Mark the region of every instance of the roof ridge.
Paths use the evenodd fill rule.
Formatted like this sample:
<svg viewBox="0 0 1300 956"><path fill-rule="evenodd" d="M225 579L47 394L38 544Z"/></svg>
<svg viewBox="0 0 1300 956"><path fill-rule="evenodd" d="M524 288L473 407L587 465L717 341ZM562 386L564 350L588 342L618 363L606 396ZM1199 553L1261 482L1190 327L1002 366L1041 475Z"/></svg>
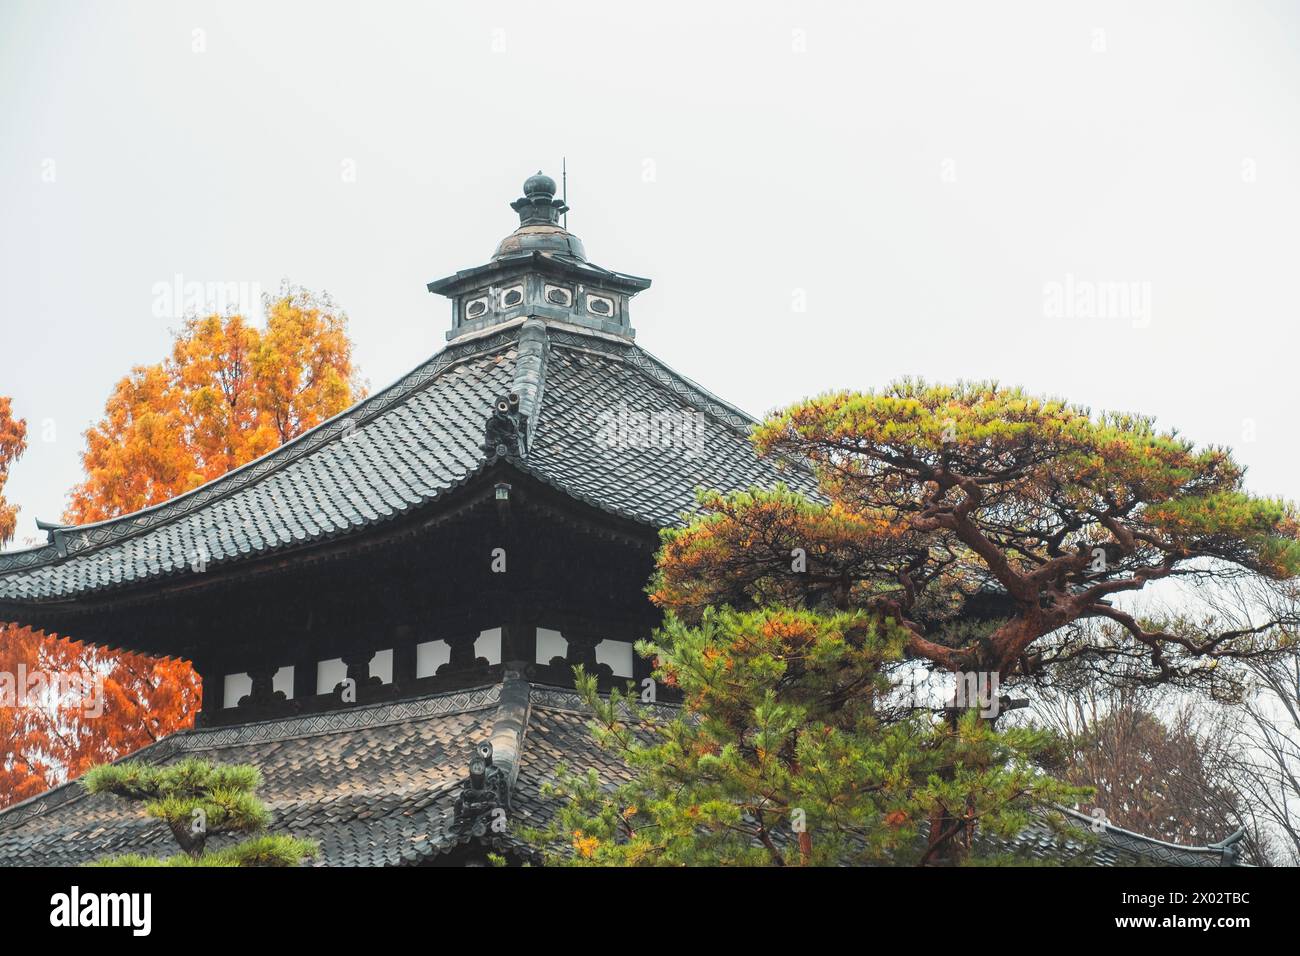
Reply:
<svg viewBox="0 0 1300 956"><path fill-rule="evenodd" d="M549 330L557 345L596 353L625 363L694 406L730 429L747 437L750 429L761 421L749 413L719 397L669 366L644 348L632 342L613 341L566 328L556 328Z"/></svg>
<svg viewBox="0 0 1300 956"><path fill-rule="evenodd" d="M0 573L45 565L141 534L230 495L347 434L434 383L451 368L507 347L516 337L516 328L472 341L452 343L387 386L269 452L191 490L151 506L121 516L62 529L63 548L54 543L0 554Z"/></svg>
<svg viewBox="0 0 1300 956"><path fill-rule="evenodd" d="M572 333L558 331L554 334L566 337L556 343L571 348L592 351L619 361L625 361L628 365L718 422L749 441L753 428L762 423L759 419L715 394L673 368L643 347L632 343L610 343L605 340L598 340L608 348L593 348L588 343L591 337L583 336L582 341L572 338ZM784 453L776 453L772 458L816 480L816 471L809 460Z"/></svg>
<svg viewBox="0 0 1300 956"><path fill-rule="evenodd" d="M641 369L656 378L663 376L679 381L690 391L703 398L704 402L716 405L747 424L740 427L724 419L720 419L750 441L753 427L763 424L762 420L731 404L676 370L644 348L632 345L636 358L659 371L658 376L645 367ZM778 451L770 457L805 473L816 481L817 473L811 461L806 458ZM712 410L705 408L706 414Z"/></svg>
<svg viewBox="0 0 1300 956"><path fill-rule="evenodd" d="M1222 856L1224 847L1211 844L1198 846L1178 844L1153 836L1119 826L1107 820L1101 820L1101 829L1094 832L1104 833L1113 840L1117 837L1123 837L1168 849L1197 854L1217 854ZM1099 821L1096 817L1090 816L1070 807L1060 806L1055 809L1092 827L1096 827Z"/></svg>
<svg viewBox="0 0 1300 956"><path fill-rule="evenodd" d="M662 383L671 385L672 379L684 387L679 391L684 391L706 406L702 411L711 414L718 420L748 437L751 427L760 423L760 419L723 399L676 370L641 346L632 345L630 350L633 365Z"/></svg>
<svg viewBox="0 0 1300 956"><path fill-rule="evenodd" d="M490 682L454 690L446 690L392 700L366 703L351 707L295 714L221 726L190 728L186 734L201 741L206 749L325 735L347 730L370 729L410 720L482 710L497 704L501 681Z"/></svg>
<svg viewBox="0 0 1300 956"><path fill-rule="evenodd" d="M534 682L530 684L530 704L542 710L553 711L591 716L595 713L579 692L572 687ZM662 701L657 701L650 704L638 704L639 709L650 712L658 719L671 720L681 715L684 709L682 704ZM608 698L609 690L599 693L603 697Z"/></svg>
<svg viewBox="0 0 1300 956"><path fill-rule="evenodd" d="M544 394L549 342L546 323L540 318L530 317L521 325L517 347L513 385L513 391L520 396L520 412L526 416L526 429L524 451L526 457L536 430Z"/></svg>
<svg viewBox="0 0 1300 956"><path fill-rule="evenodd" d="M507 793L512 795L522 760L522 752L531 710L531 685L526 674L526 664L522 662L513 662L506 666L500 685L500 694L490 736L494 764L505 763Z"/></svg>

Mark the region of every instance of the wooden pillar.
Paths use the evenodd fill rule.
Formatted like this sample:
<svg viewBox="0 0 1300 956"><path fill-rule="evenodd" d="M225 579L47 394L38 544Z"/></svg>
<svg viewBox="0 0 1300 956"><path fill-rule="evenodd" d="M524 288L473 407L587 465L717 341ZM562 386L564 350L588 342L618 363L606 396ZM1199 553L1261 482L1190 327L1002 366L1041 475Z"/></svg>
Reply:
<svg viewBox="0 0 1300 956"><path fill-rule="evenodd" d="M346 667L346 676L353 681L358 690L373 684L381 683L380 677L376 676L372 677L370 673L370 661L374 658L375 648L366 648L345 653L341 657Z"/></svg>
<svg viewBox="0 0 1300 956"><path fill-rule="evenodd" d="M396 630L392 650L393 654L392 677L393 684L400 687L408 685L416 679L417 653L416 648L417 644L414 629L406 625L401 625Z"/></svg>
<svg viewBox="0 0 1300 956"><path fill-rule="evenodd" d="M478 630L457 633L443 638L450 646L450 660L438 668L437 675L442 676L448 674L467 673L487 666L486 658L475 658L474 645L479 635Z"/></svg>
<svg viewBox="0 0 1300 956"><path fill-rule="evenodd" d="M502 627L502 644L501 655L502 663L522 662L526 665L532 665L536 660L537 629L534 621L526 613L517 613Z"/></svg>
<svg viewBox="0 0 1300 956"><path fill-rule="evenodd" d="M587 673L596 673L598 669L595 651L596 646L601 642L603 636L591 630L580 627L571 627L565 629L563 633L568 645L566 660L569 665L582 665Z"/></svg>
<svg viewBox="0 0 1300 956"><path fill-rule="evenodd" d="M293 695L295 700L299 700L315 696L317 692L317 672L318 662L315 655L301 653L294 661Z"/></svg>
<svg viewBox="0 0 1300 956"><path fill-rule="evenodd" d="M250 694L240 699L237 706L244 707L258 706L285 699L283 693L275 691L273 681L274 675L278 668L272 665L260 665L247 672L252 681L252 687Z"/></svg>

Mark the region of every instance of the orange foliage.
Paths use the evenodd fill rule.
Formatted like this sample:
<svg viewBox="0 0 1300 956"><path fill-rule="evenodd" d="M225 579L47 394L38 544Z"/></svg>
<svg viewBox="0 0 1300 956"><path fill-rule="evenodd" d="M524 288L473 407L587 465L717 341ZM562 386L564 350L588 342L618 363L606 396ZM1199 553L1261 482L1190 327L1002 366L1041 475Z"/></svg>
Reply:
<svg viewBox="0 0 1300 956"><path fill-rule="evenodd" d="M725 604L802 606L815 596L829 596L838 607L846 607L869 598L862 571L885 566L900 572L919 557L921 541L906 523L884 509L851 511L836 503L826 508L813 505L781 485L773 491L755 490L727 494L706 491L698 500L704 514L685 528L665 531L659 559L659 572L649 589L651 601L693 622L706 607Z"/></svg>
<svg viewBox="0 0 1300 956"><path fill-rule="evenodd" d="M185 661L155 659L135 654L114 655L95 647L39 635L28 628L0 625L0 671L12 677L17 697L0 704L0 806L33 796L100 763L132 752L192 723L192 715L201 700L198 679ZM37 672L47 675L92 675L99 678L93 686L59 694L48 700L33 700L18 684Z"/></svg>
<svg viewBox="0 0 1300 956"><path fill-rule="evenodd" d="M86 432L85 481L73 490L65 520L82 524L126 514L182 494L264 454L349 407L362 392L353 369L344 313L300 290L286 290L269 307L265 331L250 325L240 316L191 318L178 331L170 359L157 365L137 367L117 384L107 403L104 418Z"/></svg>
<svg viewBox="0 0 1300 956"><path fill-rule="evenodd" d="M574 832L574 838L572 842L573 847L582 858L591 858L599 846L600 841L594 837L584 837L583 832L580 830Z"/></svg>
<svg viewBox="0 0 1300 956"><path fill-rule="evenodd" d="M326 300L286 287L268 307L266 329L255 328L238 315L187 319L176 335L170 357L160 364L136 367L113 388L102 419L85 432L84 481L73 489L64 520L80 524L114 518L173 498L252 460L346 409L364 393L353 368L345 315ZM0 626L0 671L16 674L21 663L29 673L95 673L103 678L103 718L87 718L85 700L63 700L53 707L0 708L0 806L34 795L99 763L120 757L190 724L201 699L200 681L188 662L106 652L101 649L37 635L28 629ZM10 420L8 399L0 399L0 489L9 463L23 448L23 424ZM12 532L13 511L0 499L0 543Z"/></svg>
<svg viewBox="0 0 1300 956"><path fill-rule="evenodd" d="M11 408L11 400L7 397L0 396L0 547L11 540L15 532L17 507L6 504L3 495L3 489L11 464L26 448L26 423L22 420L13 418Z"/></svg>

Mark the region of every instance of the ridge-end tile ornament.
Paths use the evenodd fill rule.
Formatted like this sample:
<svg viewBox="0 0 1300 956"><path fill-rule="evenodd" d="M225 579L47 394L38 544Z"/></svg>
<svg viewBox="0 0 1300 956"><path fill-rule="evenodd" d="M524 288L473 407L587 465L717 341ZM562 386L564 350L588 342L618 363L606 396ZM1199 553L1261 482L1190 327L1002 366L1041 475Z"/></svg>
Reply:
<svg viewBox="0 0 1300 956"><path fill-rule="evenodd" d="M469 772L463 783L454 808L454 817L458 827L477 836L484 836L500 816L493 811L501 810L508 814L510 802L508 781L505 772L493 764L493 747L491 742L485 741L478 744L469 765Z"/></svg>
<svg viewBox="0 0 1300 956"><path fill-rule="evenodd" d="M484 442L482 448L489 458L522 458L526 453L526 439L528 423L528 416L520 411L520 397L516 392L496 397L492 411L486 422Z"/></svg>

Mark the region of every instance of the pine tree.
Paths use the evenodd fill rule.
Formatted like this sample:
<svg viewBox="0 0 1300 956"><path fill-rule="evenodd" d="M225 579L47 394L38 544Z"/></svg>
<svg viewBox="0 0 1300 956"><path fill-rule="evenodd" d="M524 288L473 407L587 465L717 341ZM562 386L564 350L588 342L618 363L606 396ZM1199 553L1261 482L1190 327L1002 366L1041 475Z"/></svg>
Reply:
<svg viewBox="0 0 1300 956"><path fill-rule="evenodd" d="M154 766L135 761L101 765L91 769L79 781L89 793L108 793L144 803L146 815L165 821L183 853L164 859L132 854L96 861L101 866L294 866L318 853L318 845L313 841L282 835L260 834L270 820L270 813L254 793L261 781L259 770L249 765L219 765L192 757L171 765ZM208 839L224 834L259 834L242 841L213 851L207 848Z"/></svg>
<svg viewBox="0 0 1300 956"><path fill-rule="evenodd" d="M1293 652L1296 620L1278 616L1251 627L1181 616L1161 621L1137 617L1115 601L1160 580L1286 580L1300 574L1300 516L1289 502L1251 496L1243 487L1244 471L1225 448L1203 448L1139 415L1103 414L987 382L938 386L907 379L879 391L833 394L796 404L754 430L759 454L812 465L822 498L816 502L786 487L730 493L702 492L699 512L684 528L666 530L650 595L669 615L654 647L661 677L685 692L684 714L664 722L617 694L602 702L589 679L580 684L596 714L597 737L624 759L630 779L614 787L594 776L559 778L563 808L538 841L565 841L551 856L576 862L832 862L906 859L925 818L922 863L969 861L978 832L997 835L1084 792L1049 779L1036 765L1056 744L1034 731L997 726L998 711L955 698L940 714L918 709L890 716L881 709L881 687L899 658L994 687L1048 679L1061 664L1090 669L1100 678L1203 687L1228 695L1240 687L1238 664Z"/></svg>
<svg viewBox="0 0 1300 956"><path fill-rule="evenodd" d="M1180 614L1161 620L1139 617L1121 601L1157 581L1284 581L1300 575L1300 513L1290 502L1253 496L1244 489L1244 470L1223 447L1202 448L1144 416L1103 413L984 381L945 386L905 379L878 391L836 393L799 403L755 428L758 452L779 462L802 461L812 465L823 500L812 501L787 488L701 495L700 512L685 528L666 531L651 595L660 606L695 622L711 607L760 608L776 605L824 611L861 611L880 624L903 627L907 657L945 671L1007 684L1048 680L1061 665L1088 668L1097 680L1135 681L1209 690L1222 698L1241 694L1243 663L1293 654L1298 620L1294 614L1267 616L1249 626ZM928 827L934 855L951 858L972 835L949 806L934 813ZM961 777L944 770L945 786Z"/></svg>
<svg viewBox="0 0 1300 956"><path fill-rule="evenodd" d="M695 626L671 616L653 641L638 645L639 653L657 658L656 681L680 689L685 700L679 713L642 702L632 690L599 696L596 678L575 667L578 690L596 715L591 725L598 743L621 766L620 781L562 770L545 792L558 802L547 825L524 832L552 865L822 865L929 862L920 829L937 812L994 835L1011 836L1031 817L1087 795L1042 773L1036 759L1056 745L1050 733L1026 728L998 730L972 712L955 718L900 697L896 672L907 640L905 629L881 625L860 612L827 614L781 609L743 612L707 610Z"/></svg>

